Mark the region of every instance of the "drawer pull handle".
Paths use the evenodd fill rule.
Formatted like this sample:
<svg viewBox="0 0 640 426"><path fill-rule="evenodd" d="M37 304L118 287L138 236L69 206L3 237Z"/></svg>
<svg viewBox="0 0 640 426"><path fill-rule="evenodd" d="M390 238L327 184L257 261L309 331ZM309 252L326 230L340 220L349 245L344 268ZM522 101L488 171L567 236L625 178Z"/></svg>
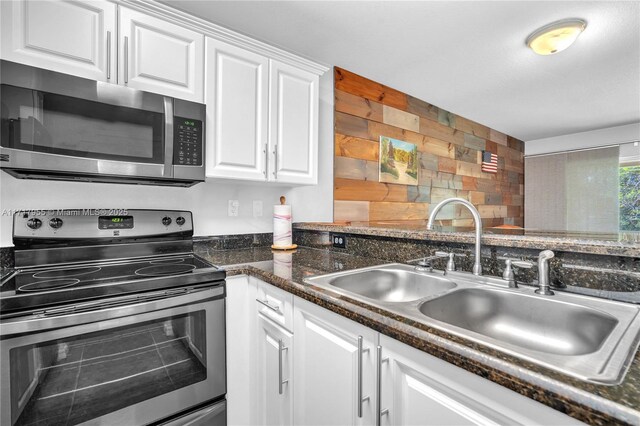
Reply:
<svg viewBox="0 0 640 426"><path fill-rule="evenodd" d="M265 299L265 301L258 299L256 299L256 301L275 312L280 313L280 308L281 307L272 305L267 301Z"/></svg>
<svg viewBox="0 0 640 426"><path fill-rule="evenodd" d="M281 339L278 342L278 348L279 350L278 355L279 355L278 359L279 365L279 374L278 378L279 382L279 394L282 395L283 393L283 385L288 383L288 380L283 380L283 352L289 348L285 347Z"/></svg>

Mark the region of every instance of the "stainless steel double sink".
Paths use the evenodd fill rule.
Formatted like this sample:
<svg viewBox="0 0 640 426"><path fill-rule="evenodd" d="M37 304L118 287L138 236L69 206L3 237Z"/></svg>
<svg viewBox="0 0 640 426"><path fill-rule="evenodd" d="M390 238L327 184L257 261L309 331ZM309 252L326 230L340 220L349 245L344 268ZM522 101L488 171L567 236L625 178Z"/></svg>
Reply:
<svg viewBox="0 0 640 426"><path fill-rule="evenodd" d="M614 385L622 381L640 342L640 306L556 291L552 297L535 294L531 287L507 288L501 279L458 272L419 272L413 266L402 264L388 264L379 266L317 276L305 279L307 283L329 290L343 296L366 303L444 331L488 346L509 354L592 383Z"/></svg>

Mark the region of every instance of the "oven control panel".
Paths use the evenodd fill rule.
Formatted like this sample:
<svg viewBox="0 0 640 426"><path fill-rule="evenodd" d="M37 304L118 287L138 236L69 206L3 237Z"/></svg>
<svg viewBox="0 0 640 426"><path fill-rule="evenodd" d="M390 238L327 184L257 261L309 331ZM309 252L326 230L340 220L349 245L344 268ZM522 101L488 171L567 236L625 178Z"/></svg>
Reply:
<svg viewBox="0 0 640 426"><path fill-rule="evenodd" d="M202 121L193 119L175 116L174 119L174 152L173 165L183 165L202 166L203 140Z"/></svg>
<svg viewBox="0 0 640 426"><path fill-rule="evenodd" d="M158 236L170 234L193 234L193 228L192 213L187 211L125 209L60 209L56 210L23 210L14 213L14 227L13 231L14 239L67 239L118 238L140 238Z"/></svg>

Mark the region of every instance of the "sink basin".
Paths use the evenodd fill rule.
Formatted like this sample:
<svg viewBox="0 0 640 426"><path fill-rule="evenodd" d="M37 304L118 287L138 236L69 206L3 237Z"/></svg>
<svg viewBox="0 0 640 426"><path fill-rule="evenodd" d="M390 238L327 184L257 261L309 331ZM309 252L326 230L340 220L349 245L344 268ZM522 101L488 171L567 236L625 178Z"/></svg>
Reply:
<svg viewBox="0 0 640 426"><path fill-rule="evenodd" d="M389 268L385 269L370 270L342 276L328 280L330 285L362 296L367 298L385 302L404 302L417 300L427 296L438 294L456 287L454 282L443 277L424 275L405 270Z"/></svg>
<svg viewBox="0 0 640 426"><path fill-rule="evenodd" d="M403 317L531 362L589 382L608 385L621 383L640 342L640 306L559 291L551 296L537 295L531 287L507 288L505 281L497 277L477 276L460 272L417 272L413 266L402 264L389 264L355 270L345 271L305 278L306 283L358 300L392 313L396 318Z"/></svg>
<svg viewBox="0 0 640 426"><path fill-rule="evenodd" d="M523 348L558 355L580 355L592 353L599 350L618 324L618 320L607 313L588 307L567 303L557 302L550 298L531 297L523 294L490 289L470 288L455 291L424 303L419 307L420 312L429 317L497 340Z"/></svg>

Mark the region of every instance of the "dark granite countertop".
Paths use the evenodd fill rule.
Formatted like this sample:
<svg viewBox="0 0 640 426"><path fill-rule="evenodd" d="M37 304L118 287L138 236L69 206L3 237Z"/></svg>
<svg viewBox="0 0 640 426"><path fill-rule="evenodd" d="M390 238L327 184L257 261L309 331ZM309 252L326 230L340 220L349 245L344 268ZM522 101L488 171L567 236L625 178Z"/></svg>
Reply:
<svg viewBox="0 0 640 426"><path fill-rule="evenodd" d="M203 244L197 244L196 253L217 265L225 266L229 275L246 274L251 275L405 343L488 379L587 423L600 425L619 424L640 424L640 350L635 356L623 383L615 386L593 385L513 357L484 346L443 332L369 305L342 297L334 293L303 283L303 279L308 276L388 263L384 259L366 258L324 250L301 247L291 255L291 267L286 266L286 255L274 262L274 255L269 247L232 250L216 250Z"/></svg>
<svg viewBox="0 0 640 426"><path fill-rule="evenodd" d="M482 245L537 249L544 250L544 249L582 253L632 257L640 257L640 242L624 240L618 241L603 239L599 236L590 234L572 234L567 236L543 235L534 232L526 235L516 235L513 230L506 229L500 230L492 228L483 231ZM466 228L455 229L450 232L426 230L424 226L397 224L393 225L361 222L349 224L329 223L294 223L294 229L313 231L325 231L384 237L419 240L425 240L473 244L475 240L475 234Z"/></svg>

